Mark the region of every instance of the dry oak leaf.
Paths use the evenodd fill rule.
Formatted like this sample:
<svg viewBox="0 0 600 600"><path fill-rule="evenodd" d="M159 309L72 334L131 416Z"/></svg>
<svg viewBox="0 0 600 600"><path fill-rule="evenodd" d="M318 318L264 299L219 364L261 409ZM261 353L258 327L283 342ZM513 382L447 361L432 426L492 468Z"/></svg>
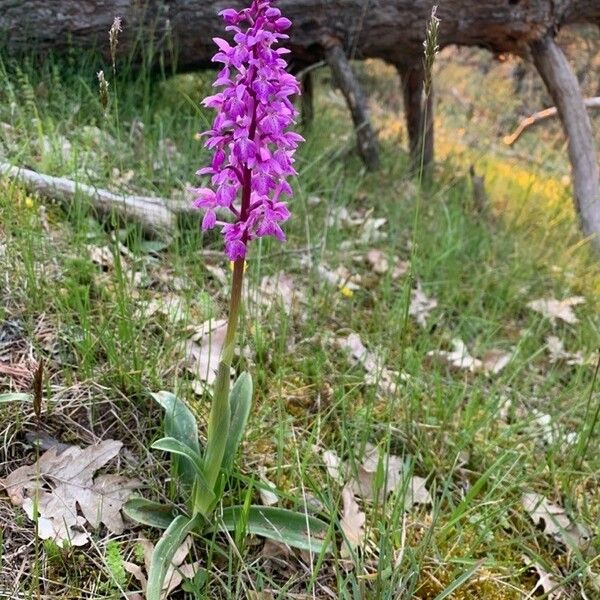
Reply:
<svg viewBox="0 0 600 600"><path fill-rule="evenodd" d="M482 361L471 356L464 342L460 339L457 338L452 340L453 351L448 351L438 350L428 352L427 356L440 358L448 364L451 368L462 370L467 370L471 372L475 372L480 371L483 367Z"/></svg>
<svg viewBox="0 0 600 600"><path fill-rule="evenodd" d="M567 365L582 365L586 362L581 352L573 353L565 351L563 342L556 336L551 336L546 337L546 342L551 362L554 363L565 361Z"/></svg>
<svg viewBox="0 0 600 600"><path fill-rule="evenodd" d="M532 492L527 492L522 495L522 506L527 512L534 523L538 527L547 535L563 542L569 546L584 548L589 544L591 537L590 532L582 524L573 522L562 507L547 500L543 495Z"/></svg>
<svg viewBox="0 0 600 600"><path fill-rule="evenodd" d="M200 566L200 561L190 564L182 564L189 553L192 545L192 539L188 536L181 546L177 550L174 555L165 577L162 590L161 600L166 600L167 597L179 587L184 578L189 579L193 578ZM145 592L147 587L147 579L141 567L132 562L123 562L124 569L131 574L139 581L143 592ZM137 542L142 548L146 573L149 572L154 549L154 545L148 540L142 536ZM128 595L128 598L138 598L142 600L142 596Z"/></svg>
<svg viewBox="0 0 600 600"><path fill-rule="evenodd" d="M347 557L351 555L354 548L360 546L365 536L364 527L366 516L364 512L360 510L359 506L355 499L353 491L351 487L347 485L342 490L341 499L342 497L342 516L340 525L345 537L342 547L342 556Z"/></svg>
<svg viewBox="0 0 600 600"><path fill-rule="evenodd" d="M409 482L405 497L405 510L408 510L417 504L430 505L433 503L432 497L426 486L426 478L416 476L412 476Z"/></svg>
<svg viewBox="0 0 600 600"><path fill-rule="evenodd" d="M185 345L185 353L186 365L189 371L205 384L212 385L215 381L219 365L221 352L224 344L227 326L227 320L221 319L215 320L208 320L195 330L192 336Z"/></svg>
<svg viewBox="0 0 600 600"><path fill-rule="evenodd" d="M540 313L546 317L554 324L558 318L569 324L575 324L579 321L571 307L585 303L585 299L580 296L573 296L560 301L554 298L542 299L538 299L530 302L526 305L533 310Z"/></svg>
<svg viewBox="0 0 600 600"><path fill-rule="evenodd" d="M366 257L366 261L372 268L375 273L382 275L386 273L389 269L389 265L388 254L378 249L372 249L367 252Z"/></svg>
<svg viewBox="0 0 600 600"><path fill-rule="evenodd" d="M121 534L125 527L120 511L134 489L140 487L140 482L123 476L106 474L94 477L95 472L118 454L122 446L120 441L106 440L82 449L73 445L62 451L55 446L45 452L35 464L18 468L5 478L2 484L13 504L22 507L30 519L34 521L34 500L37 505L39 536L43 539L52 539L59 545L66 541L75 546L80 546L89 542L89 534L84 528L86 522L96 529L103 522L112 533Z"/></svg>
<svg viewBox="0 0 600 600"><path fill-rule="evenodd" d="M375 500L376 497L381 503L387 495L398 487L402 480L402 471L404 467L402 459L394 455L380 454L379 448L367 443L366 452L362 464L358 465L356 477L349 482L348 485L355 495L367 500ZM375 490L378 469L380 462L383 472L383 479L379 490Z"/></svg>
<svg viewBox="0 0 600 600"><path fill-rule="evenodd" d="M522 559L526 566L527 566L535 571L538 577L538 581L535 587L527 597L533 597L533 594L539 589L544 594L548 594L548 600L558 600L563 597L563 593L558 582L554 579L552 575L546 571L543 567L536 562L532 561L527 555L522 555Z"/></svg>
<svg viewBox="0 0 600 600"><path fill-rule="evenodd" d="M417 281L417 287L411 291L411 298L409 310L409 314L414 317L418 324L426 328L428 318L432 310L438 306L438 301L434 298L429 298L424 292L421 283Z"/></svg>
<svg viewBox="0 0 600 600"><path fill-rule="evenodd" d="M142 306L142 314L144 318L148 319L158 314L165 316L171 323L176 324L187 319L188 315L188 311L184 299L174 294L167 294L156 299L152 299L147 303Z"/></svg>
<svg viewBox="0 0 600 600"><path fill-rule="evenodd" d="M486 374L499 374L510 362L513 355L496 349L491 349L484 354L482 358L482 367Z"/></svg>
<svg viewBox="0 0 600 600"><path fill-rule="evenodd" d="M252 295L257 301L261 305L267 308L271 308L281 303L286 315L291 316L295 303L304 299L302 294L296 288L294 280L292 277L280 271L278 274L271 276L266 276L262 278L259 292L256 296Z"/></svg>
<svg viewBox="0 0 600 600"><path fill-rule="evenodd" d="M89 256L91 261L100 266L106 269L112 268L114 264L114 256L112 251L109 246L101 246L88 245L87 248Z"/></svg>
<svg viewBox="0 0 600 600"><path fill-rule="evenodd" d="M368 385L376 385L381 393L386 395L393 394L397 391L397 383L399 380L406 381L407 375L388 369L384 366L382 357L367 350L358 334L352 333L345 337L338 338L336 342L339 348L349 352L351 360L353 364L362 366L366 372L365 383Z"/></svg>

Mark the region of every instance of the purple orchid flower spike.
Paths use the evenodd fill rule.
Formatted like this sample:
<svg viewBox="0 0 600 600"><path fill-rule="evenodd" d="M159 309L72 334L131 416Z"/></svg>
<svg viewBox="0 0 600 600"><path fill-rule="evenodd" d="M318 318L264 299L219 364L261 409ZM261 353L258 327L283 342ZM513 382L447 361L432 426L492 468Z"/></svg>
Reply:
<svg viewBox="0 0 600 600"><path fill-rule="evenodd" d="M212 186L198 188L194 206L204 210L202 229L207 230L219 226L224 236L226 254L234 261L245 258L249 241L262 236L273 236L283 241L286 237L280 225L291 216L282 196L292 196L292 189L285 179L296 174L293 155L303 138L288 129L296 122L297 112L289 98L301 91L295 77L286 71L287 64L283 56L290 51L277 46L280 40L289 38L285 33L292 25L273 4L275 0L253 0L250 7L240 11L226 9L220 13L227 25L226 30L233 33L233 45L224 39L214 38L219 50L212 60L223 65L214 84L224 90L203 100L204 106L215 109L217 114L211 129L203 134L208 136L204 146L215 151L211 165L198 171L198 175L210 175ZM228 209L232 216L232 223L217 219L216 207Z"/></svg>

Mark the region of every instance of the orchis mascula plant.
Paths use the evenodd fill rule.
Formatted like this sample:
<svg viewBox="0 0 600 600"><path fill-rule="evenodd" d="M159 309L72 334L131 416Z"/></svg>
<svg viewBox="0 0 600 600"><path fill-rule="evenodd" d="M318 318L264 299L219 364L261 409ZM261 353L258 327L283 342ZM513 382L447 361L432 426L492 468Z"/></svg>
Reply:
<svg viewBox="0 0 600 600"><path fill-rule="evenodd" d="M214 152L211 166L199 170L198 175L211 175L211 187L198 188L195 206L204 210L202 229L222 228L226 253L234 264L227 331L214 388L205 449L201 452L195 418L183 401L165 391L153 396L165 410L165 437L154 444L154 448L173 453L174 477L184 485L188 495L186 513L174 516L172 508L139 498L129 501L125 508L127 514L141 523L167 528L155 550L149 575L147 595L149 600L159 600L167 570L174 554L189 533L195 531L236 530L236 539L245 532L265 536L293 546L318 552L326 550L327 524L313 517L280 508L244 505L217 509L250 413L253 381L248 373L241 374L230 391L230 376L240 309L245 261L249 241L262 236L285 237L280 225L290 214L283 198L293 193L285 178L295 175L293 155L302 137L287 129L294 123L297 113L289 98L299 92L298 81L286 71L285 48L276 47L292 24L270 0L253 0L250 7L241 11L229 9L220 12L233 36L234 45L219 37L214 40L219 50L212 60L223 65L214 85L223 90L204 100L204 105L216 110L217 114L205 145ZM222 213L231 215L229 221L219 220Z"/></svg>

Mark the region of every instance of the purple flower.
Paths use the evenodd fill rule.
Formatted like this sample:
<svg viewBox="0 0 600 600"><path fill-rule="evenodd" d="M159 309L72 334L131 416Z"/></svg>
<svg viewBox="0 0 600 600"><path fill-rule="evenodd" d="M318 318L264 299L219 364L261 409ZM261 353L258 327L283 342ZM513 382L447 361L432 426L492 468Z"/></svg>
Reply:
<svg viewBox="0 0 600 600"><path fill-rule="evenodd" d="M231 261L246 257L248 241L258 237L272 236L284 241L285 237L281 224L291 216L282 195L291 196L292 190L286 178L296 175L293 156L303 137L289 130L298 115L289 97L301 93L296 78L286 71L287 63L283 57L289 50L275 47L280 40L289 38L285 33L291 26L291 21L281 15L281 11L271 5L277 0L253 0L249 8L239 11L227 9L220 13L227 25L226 30L233 33L233 43L221 38L213 39L219 48L212 61L223 64L213 87L224 88L218 93L205 99L202 104L218 112L210 130L204 133L207 138L204 146L215 151L210 167L201 168L196 174L211 176L211 188L203 187L196 190L197 195L194 206L205 211L202 227L206 230L220 225L225 241L225 250ZM218 207L229 209L233 222L218 221L214 210Z"/></svg>

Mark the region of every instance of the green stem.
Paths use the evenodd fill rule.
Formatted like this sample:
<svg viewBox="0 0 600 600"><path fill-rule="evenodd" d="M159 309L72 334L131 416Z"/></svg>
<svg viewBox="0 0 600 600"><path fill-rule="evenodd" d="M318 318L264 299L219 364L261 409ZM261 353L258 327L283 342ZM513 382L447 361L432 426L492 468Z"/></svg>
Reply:
<svg viewBox="0 0 600 600"><path fill-rule="evenodd" d="M241 304L242 288L245 263L245 259L239 259L234 262L234 267L229 309L229 314L226 333L225 340L221 356L221 362L231 366L234 352L237 329Z"/></svg>
<svg viewBox="0 0 600 600"><path fill-rule="evenodd" d="M226 335L214 388L213 399L208 424L206 452L204 462L206 480L210 489L214 489L219 479L227 442L231 420L231 410L229 397L230 379L230 370L234 355L236 336L242 297L242 287L245 263L245 259L238 259L234 264L231 295ZM213 500L202 495L197 490L193 499L193 513L201 512L206 515L210 510Z"/></svg>

